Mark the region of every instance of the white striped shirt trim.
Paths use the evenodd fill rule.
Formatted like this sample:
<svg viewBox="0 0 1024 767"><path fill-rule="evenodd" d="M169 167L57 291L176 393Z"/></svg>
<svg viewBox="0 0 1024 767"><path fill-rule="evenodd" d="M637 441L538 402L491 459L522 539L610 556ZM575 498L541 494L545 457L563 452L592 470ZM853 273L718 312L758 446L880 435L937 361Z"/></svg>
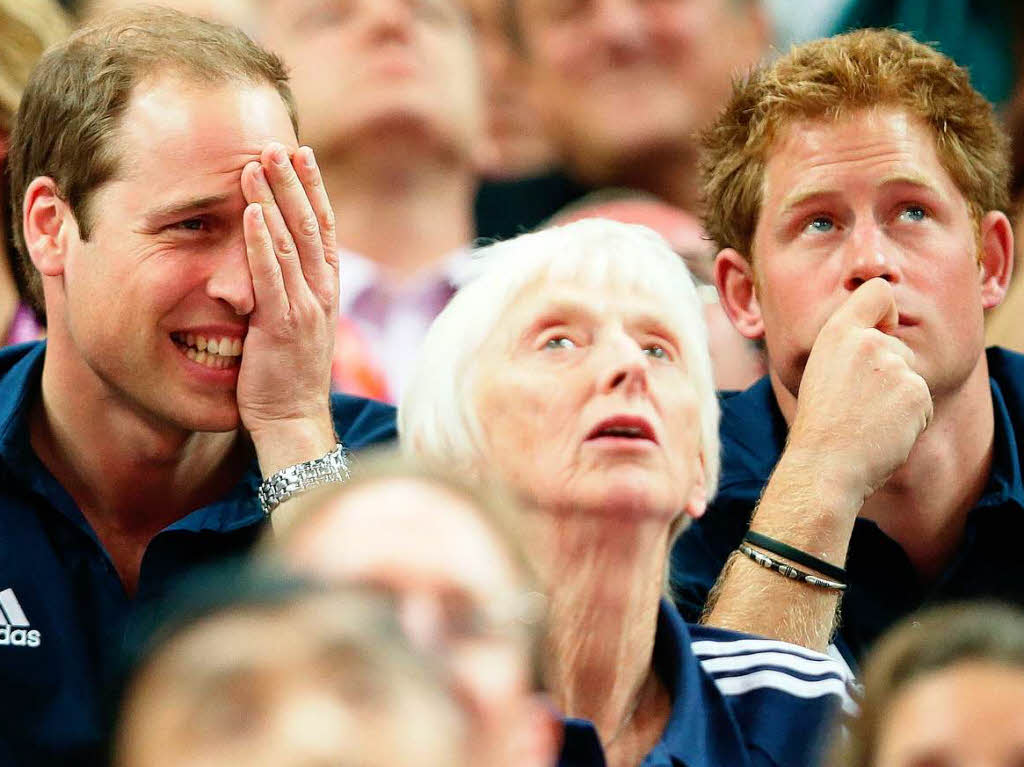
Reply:
<svg viewBox="0 0 1024 767"><path fill-rule="evenodd" d="M711 674L746 670L758 666L775 666L805 674L819 676L828 675L843 678L843 668L834 660L826 656L818 658L808 658L788 652L773 651L753 653L734 656L722 656L701 660L702 667Z"/></svg>
<svg viewBox="0 0 1024 767"><path fill-rule="evenodd" d="M828 655L799 646L777 640L751 638L734 640L699 640L692 643L693 652L699 657L731 655L756 651L772 651L781 652L814 660L829 659Z"/></svg>
<svg viewBox="0 0 1024 767"><path fill-rule="evenodd" d="M757 689L774 689L799 698L810 699L833 694L839 696L844 712L853 715L857 713L858 707L849 694L844 680L834 677L815 680L804 680L781 671L771 670L762 670L745 675L714 678L714 683L724 695L741 695Z"/></svg>

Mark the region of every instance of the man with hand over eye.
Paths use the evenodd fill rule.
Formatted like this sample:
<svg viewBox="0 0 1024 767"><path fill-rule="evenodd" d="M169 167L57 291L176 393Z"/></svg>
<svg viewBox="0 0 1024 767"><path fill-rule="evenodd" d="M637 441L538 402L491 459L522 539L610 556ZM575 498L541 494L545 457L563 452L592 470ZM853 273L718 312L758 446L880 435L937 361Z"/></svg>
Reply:
<svg viewBox="0 0 1024 767"><path fill-rule="evenodd" d="M1024 602L1024 582L1017 573L1024 504L1019 457L1024 430L1024 359L999 349L984 350L984 312L1002 301L1012 269L1013 238L1008 218L1008 143L989 104L971 85L966 71L933 49L893 30L867 30L807 43L736 84L729 106L702 137L707 230L720 249L714 272L724 307L739 332L766 345L770 374L745 392L723 396L723 469L719 495L705 517L689 530L674 550L674 587L684 616L706 622L825 649L832 640L853 666L885 628L922 604L983 596Z"/></svg>
<svg viewBox="0 0 1024 767"><path fill-rule="evenodd" d="M235 30L166 10L129 11L80 32L45 56L25 92L12 138L10 167L19 252L37 299L46 306L48 341L14 348L0 357L0 464L5 480L0 518L0 677L7 691L0 712L6 752L18 763L93 763L102 726L101 695L126 623L141 604L160 597L177 576L196 565L244 552L259 536L268 513L303 489L345 478L344 450L393 437L393 411L365 400L328 395L338 280L333 216L313 153L297 143L292 97L281 62Z"/></svg>

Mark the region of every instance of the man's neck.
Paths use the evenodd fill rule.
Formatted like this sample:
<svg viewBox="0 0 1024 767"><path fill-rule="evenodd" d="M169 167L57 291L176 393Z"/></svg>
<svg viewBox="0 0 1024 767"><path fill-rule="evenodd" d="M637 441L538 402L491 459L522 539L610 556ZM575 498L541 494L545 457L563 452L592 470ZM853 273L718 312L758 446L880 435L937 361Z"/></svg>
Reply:
<svg viewBox="0 0 1024 767"><path fill-rule="evenodd" d="M378 265L386 282L399 285L434 265L459 248L469 245L474 235L473 208L476 180L470 168L430 156L417 163L399 151L384 154L378 151L369 153L351 152L342 157L331 157L331 164L323 167L325 183L333 204L340 246L369 259Z"/></svg>
<svg viewBox="0 0 1024 767"><path fill-rule="evenodd" d="M962 388L949 395L936 397L932 421L916 442L905 464L864 504L860 516L873 521L904 549L924 582L930 582L939 576L961 543L967 516L982 494L989 479L994 451L994 415L986 360L984 355Z"/></svg>
<svg viewBox="0 0 1024 767"><path fill-rule="evenodd" d="M982 353L977 364L960 387L947 393L935 395L932 420L913 447L906 462L882 487L866 500L858 516L871 520L905 550L923 582L929 582L940 574L960 544L967 515L982 493L988 480L993 456L994 417L986 356ZM786 421L792 423L797 401L776 377L772 376L773 390Z"/></svg>
<svg viewBox="0 0 1024 767"><path fill-rule="evenodd" d="M98 378L66 369L48 349L43 371L41 395L30 412L31 445L38 457L74 500L112 560L129 595L135 591L144 550L156 534L191 511L216 500L239 480L249 456L237 432L215 433L193 432L149 421L110 393Z"/></svg>
<svg viewBox="0 0 1024 767"><path fill-rule="evenodd" d="M668 543L668 530L656 523L617 522L613 517L589 515L577 511L563 516L539 512L531 516L531 543L542 559L541 572L549 586L550 604L547 646L553 657L551 693L557 708L567 716L593 721L607 750L610 764L638 764L659 738L671 709L666 690L653 672L652 658Z"/></svg>

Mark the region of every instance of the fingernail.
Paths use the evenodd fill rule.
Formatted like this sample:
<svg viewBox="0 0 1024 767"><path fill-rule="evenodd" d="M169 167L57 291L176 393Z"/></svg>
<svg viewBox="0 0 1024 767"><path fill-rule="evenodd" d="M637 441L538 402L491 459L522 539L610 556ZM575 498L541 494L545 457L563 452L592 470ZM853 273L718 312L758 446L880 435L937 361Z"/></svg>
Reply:
<svg viewBox="0 0 1024 767"><path fill-rule="evenodd" d="M285 165L287 161L287 156L284 148L280 146L276 146L271 152L271 157L272 161L279 165Z"/></svg>
<svg viewBox="0 0 1024 767"><path fill-rule="evenodd" d="M316 167L316 162L313 150L309 147L305 147L301 150L303 159L307 168L312 169Z"/></svg>
<svg viewBox="0 0 1024 767"><path fill-rule="evenodd" d="M260 166L256 169L255 174L257 183L263 187L268 188L269 187L263 167Z"/></svg>

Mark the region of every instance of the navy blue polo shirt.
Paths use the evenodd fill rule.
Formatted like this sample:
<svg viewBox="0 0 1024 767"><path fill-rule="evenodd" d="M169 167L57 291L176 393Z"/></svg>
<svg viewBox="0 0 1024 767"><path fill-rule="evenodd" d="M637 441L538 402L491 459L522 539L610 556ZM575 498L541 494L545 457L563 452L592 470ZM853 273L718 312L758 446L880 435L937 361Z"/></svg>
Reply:
<svg viewBox="0 0 1024 767"><path fill-rule="evenodd" d="M840 709L854 714L853 680L844 665L828 656L790 644L711 627L685 624L673 605L663 600L659 614L653 657L654 670L667 688L672 704L670 718L659 742L643 760L641 767L807 767L817 764ZM605 756L595 727L587 720L567 719L559 767L605 767Z"/></svg>
<svg viewBox="0 0 1024 767"><path fill-rule="evenodd" d="M265 523L255 494L261 477L255 457L241 481L220 501L196 510L163 530L150 543L142 561L137 596L129 599L109 558L74 501L38 459L30 446L28 412L39 392L46 343L38 342L0 351L0 765L100 764L97 750L103 727L103 690L116 664L126 622L141 605L160 598L178 576L192 567L246 552L258 538ZM396 437L393 407L360 398L332 395L332 410L339 439L351 450Z"/></svg>
<svg viewBox="0 0 1024 767"><path fill-rule="evenodd" d="M987 597L1024 605L1024 578L1020 570L1020 542L1024 537L1024 488L1021 477L1020 457L1024 438L1024 356L994 347L987 350L994 415L994 450L990 478L976 506L970 511L958 551L935 582L923 584L904 550L873 522L859 517L854 524L846 565L850 587L843 598L840 627L834 642L853 669L880 634L896 621L922 606L957 600ZM721 394L723 462L719 492L705 515L691 526L677 543L672 555L671 580L678 608L688 620L698 620L708 594L730 553L738 547L758 499L784 447L788 431L767 377L743 392Z"/></svg>

